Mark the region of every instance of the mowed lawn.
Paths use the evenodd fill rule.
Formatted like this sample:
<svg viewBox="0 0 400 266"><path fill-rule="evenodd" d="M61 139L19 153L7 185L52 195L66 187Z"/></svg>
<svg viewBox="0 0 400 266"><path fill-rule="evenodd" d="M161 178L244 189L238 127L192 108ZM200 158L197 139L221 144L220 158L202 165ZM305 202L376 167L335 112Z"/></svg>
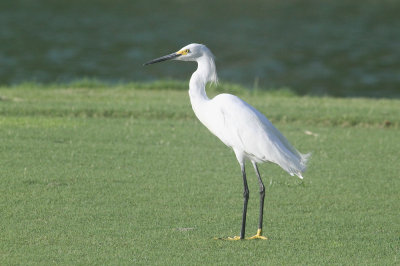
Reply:
<svg viewBox="0 0 400 266"><path fill-rule="evenodd" d="M0 265L58 264L79 265L107 264L116 265L198 265L205 264L224 265L363 264L400 265L400 100L353 99L300 97L278 92L265 93L236 91L241 97L264 113L301 152L313 152L304 181L289 175L273 164L262 164L260 169L266 188L264 231L269 240L224 241L213 238L239 235L242 207L242 180L239 166L233 153L197 121L191 109L187 92L183 90L158 90L136 84L117 86L42 86L28 85L0 88ZM250 195L246 236L256 234L259 204L257 178L249 164L248 175ZM209 96L216 95L213 88Z"/></svg>

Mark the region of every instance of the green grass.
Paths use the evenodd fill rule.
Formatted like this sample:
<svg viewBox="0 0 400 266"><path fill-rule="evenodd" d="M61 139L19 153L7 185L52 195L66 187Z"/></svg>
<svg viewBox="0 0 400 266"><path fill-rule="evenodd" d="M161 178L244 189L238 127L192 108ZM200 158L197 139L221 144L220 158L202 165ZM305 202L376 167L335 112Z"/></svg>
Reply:
<svg viewBox="0 0 400 266"><path fill-rule="evenodd" d="M227 264L250 265L337 264L392 265L400 263L400 187L399 172L400 100L384 100L298 97L286 92L246 92L238 86L234 91L269 117L300 151L313 153L304 182L288 175L275 165L265 164L259 167L267 189L264 222L266 241L220 241L212 238L238 235L240 230L242 202L242 186L240 170L233 153L196 120L190 106L187 92L181 89L181 83L168 82L170 90L160 90L164 83L150 84L135 83L111 86L83 81L75 84L45 86L30 84L0 88L0 220L0 265L59 264L174 265ZM247 230L248 237L256 232L258 215L258 187L255 175L249 166L248 173L250 193ZM228 86L210 89L210 97Z"/></svg>

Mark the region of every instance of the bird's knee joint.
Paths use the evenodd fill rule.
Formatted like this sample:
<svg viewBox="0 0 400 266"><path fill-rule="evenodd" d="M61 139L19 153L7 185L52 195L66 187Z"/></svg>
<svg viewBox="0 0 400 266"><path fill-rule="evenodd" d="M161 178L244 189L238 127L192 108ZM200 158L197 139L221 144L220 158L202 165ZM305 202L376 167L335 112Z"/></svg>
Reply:
<svg viewBox="0 0 400 266"><path fill-rule="evenodd" d="M249 198L249 191L247 190L246 189L243 193L243 197L247 199Z"/></svg>
<svg viewBox="0 0 400 266"><path fill-rule="evenodd" d="M263 186L260 190L260 193L259 191L261 198L263 198L264 200L265 196L265 189Z"/></svg>
<svg viewBox="0 0 400 266"><path fill-rule="evenodd" d="M263 201L265 197L265 192L260 192L260 196Z"/></svg>

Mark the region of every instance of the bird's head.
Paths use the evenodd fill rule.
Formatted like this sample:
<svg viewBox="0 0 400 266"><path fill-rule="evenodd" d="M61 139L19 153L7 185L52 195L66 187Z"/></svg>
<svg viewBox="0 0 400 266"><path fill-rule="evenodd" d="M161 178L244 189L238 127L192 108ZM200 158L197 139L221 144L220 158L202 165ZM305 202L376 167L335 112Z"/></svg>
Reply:
<svg viewBox="0 0 400 266"><path fill-rule="evenodd" d="M153 64L156 63L168 60L194 61L196 61L200 58L204 56L208 57L213 58L213 56L211 52L205 45L201 44L192 43L182 48L178 51L152 60L144 64L145 65Z"/></svg>

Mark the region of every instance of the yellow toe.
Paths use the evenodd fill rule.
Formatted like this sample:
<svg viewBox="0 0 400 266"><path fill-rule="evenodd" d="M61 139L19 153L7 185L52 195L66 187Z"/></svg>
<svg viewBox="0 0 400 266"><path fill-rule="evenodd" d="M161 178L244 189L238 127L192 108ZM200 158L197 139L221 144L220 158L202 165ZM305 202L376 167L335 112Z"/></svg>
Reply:
<svg viewBox="0 0 400 266"><path fill-rule="evenodd" d="M264 236L259 235L255 235L247 239L251 240L254 239L258 239L267 240L268 238Z"/></svg>
<svg viewBox="0 0 400 266"><path fill-rule="evenodd" d="M220 238L222 237L218 238L213 238L216 240L240 240L240 237L238 236L234 236L235 237Z"/></svg>
<svg viewBox="0 0 400 266"><path fill-rule="evenodd" d="M228 237L227 240L240 240L240 237L239 236L236 236L232 237Z"/></svg>
<svg viewBox="0 0 400 266"><path fill-rule="evenodd" d="M247 239L258 239L267 240L267 237L260 235L262 234L262 230L260 229L258 229L257 234Z"/></svg>

